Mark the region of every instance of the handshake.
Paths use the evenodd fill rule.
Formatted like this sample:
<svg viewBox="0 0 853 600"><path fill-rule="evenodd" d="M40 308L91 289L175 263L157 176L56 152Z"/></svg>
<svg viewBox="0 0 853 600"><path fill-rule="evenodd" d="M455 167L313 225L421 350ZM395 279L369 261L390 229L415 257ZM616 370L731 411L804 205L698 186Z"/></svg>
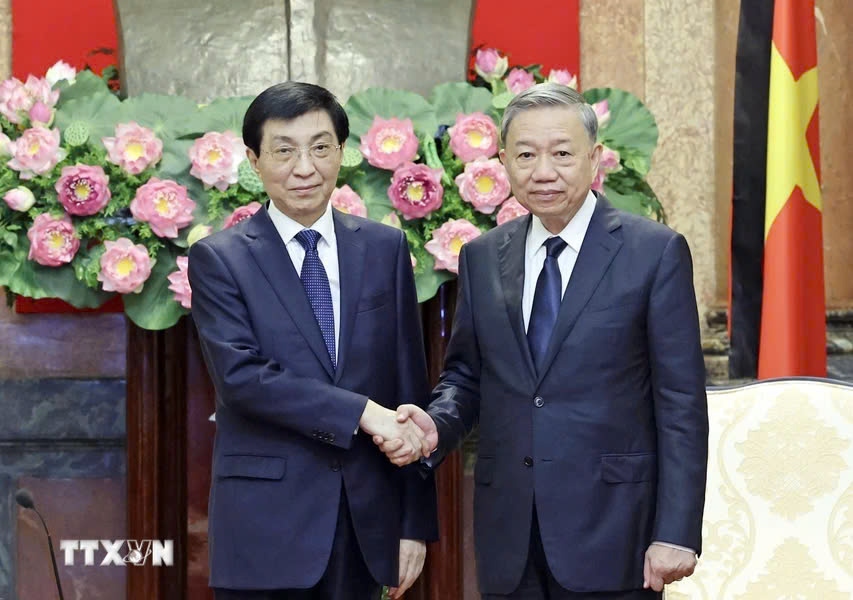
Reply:
<svg viewBox="0 0 853 600"><path fill-rule="evenodd" d="M359 422L360 428L373 436L373 441L392 463L398 466L405 466L431 454L438 445L438 433L432 418L418 406L409 404L400 405L396 412L369 400Z"/></svg>

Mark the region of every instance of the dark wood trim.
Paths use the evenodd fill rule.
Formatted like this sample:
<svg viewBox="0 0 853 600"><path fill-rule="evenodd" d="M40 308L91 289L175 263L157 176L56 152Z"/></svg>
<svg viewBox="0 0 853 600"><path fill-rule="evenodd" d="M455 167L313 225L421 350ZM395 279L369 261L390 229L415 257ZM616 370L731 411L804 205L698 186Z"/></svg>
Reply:
<svg viewBox="0 0 853 600"><path fill-rule="evenodd" d="M463 469L461 451L456 451L446 458L436 472L436 481L438 493L439 541L428 545L427 557L423 575L407 596L407 600L438 600L459 599L463 598L463 487ZM457 284L455 280L443 284L434 298L423 304L423 319L426 350L431 382L434 386L443 367L445 352L450 335L455 306Z"/></svg>
<svg viewBox="0 0 853 600"><path fill-rule="evenodd" d="M127 502L129 539L170 539L174 541L174 567L155 567L150 565L127 568L127 600L181 600L185 598L187 561L186 546L187 524L186 499L186 390L187 319L182 319L175 327L162 331L146 331L129 322L127 338Z"/></svg>

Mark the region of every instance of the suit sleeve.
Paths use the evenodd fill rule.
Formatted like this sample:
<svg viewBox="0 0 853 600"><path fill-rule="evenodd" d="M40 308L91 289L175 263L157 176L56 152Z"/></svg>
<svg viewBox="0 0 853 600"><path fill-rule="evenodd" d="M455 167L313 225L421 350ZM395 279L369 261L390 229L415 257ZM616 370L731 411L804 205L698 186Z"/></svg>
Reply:
<svg viewBox="0 0 853 600"><path fill-rule="evenodd" d="M202 349L209 372L217 391L217 408L227 408L245 417L291 430L316 440L344 448L350 448L359 420L367 402L368 398L322 381L298 376L271 357L263 356L252 329L253 316L248 310L240 290L226 265L213 249L202 240L193 245L190 252L188 275L192 291L192 316L198 330Z"/></svg>
<svg viewBox="0 0 853 600"><path fill-rule="evenodd" d="M474 326L471 303L471 290L467 248L463 246L459 259L458 294L452 332L446 353L444 370L434 391L428 412L436 424L439 435L439 446L425 463L434 468L454 449L459 445L473 428L479 419L481 357Z"/></svg>
<svg viewBox="0 0 853 600"><path fill-rule="evenodd" d="M405 236L401 233L396 265L397 299L396 311L398 324L396 341L400 363L398 367L398 403L414 403L426 410L429 397L429 377L424 351L424 343L416 291L408 245ZM402 539L433 541L438 540L437 499L433 472L422 473L417 464L402 467L399 472L402 482Z"/></svg>
<svg viewBox="0 0 853 600"><path fill-rule="evenodd" d="M656 514L652 539L701 551L701 533L705 494L708 451L708 418L705 388L705 373L689 246L682 235L671 237L664 251L653 283L648 311L648 342L650 354L651 375L658 444L658 480Z"/></svg>

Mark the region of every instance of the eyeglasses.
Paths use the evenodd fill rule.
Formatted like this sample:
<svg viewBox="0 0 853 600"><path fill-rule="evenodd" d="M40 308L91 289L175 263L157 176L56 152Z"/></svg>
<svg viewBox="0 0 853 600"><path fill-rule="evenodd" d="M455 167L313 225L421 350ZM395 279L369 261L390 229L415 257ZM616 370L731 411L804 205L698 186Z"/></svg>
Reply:
<svg viewBox="0 0 853 600"><path fill-rule="evenodd" d="M308 155L312 161L321 161L330 157L333 152L341 148L341 144L334 145L328 143L322 142L306 147L300 147L282 146L269 150L263 150L268 153L275 162L284 165L294 162L301 156L303 151L307 151Z"/></svg>

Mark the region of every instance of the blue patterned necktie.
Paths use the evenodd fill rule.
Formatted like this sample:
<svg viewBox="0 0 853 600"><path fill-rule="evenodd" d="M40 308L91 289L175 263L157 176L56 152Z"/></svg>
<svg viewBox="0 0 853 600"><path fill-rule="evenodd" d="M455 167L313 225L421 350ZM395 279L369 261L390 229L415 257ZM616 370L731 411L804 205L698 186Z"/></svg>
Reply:
<svg viewBox="0 0 853 600"><path fill-rule="evenodd" d="M323 338L331 359L332 367L336 368L336 358L333 305L329 281L324 267L317 252L317 243L321 236L320 232L310 229L303 229L295 237L305 250L305 257L302 265L300 278L321 331Z"/></svg>
<svg viewBox="0 0 853 600"><path fill-rule="evenodd" d="M559 237L551 237L544 242L547 251L547 255L542 269L537 280L527 334L529 347L538 373L547 350L551 335L555 326L561 302L562 290L562 284L558 261L558 257L567 245L565 241Z"/></svg>

